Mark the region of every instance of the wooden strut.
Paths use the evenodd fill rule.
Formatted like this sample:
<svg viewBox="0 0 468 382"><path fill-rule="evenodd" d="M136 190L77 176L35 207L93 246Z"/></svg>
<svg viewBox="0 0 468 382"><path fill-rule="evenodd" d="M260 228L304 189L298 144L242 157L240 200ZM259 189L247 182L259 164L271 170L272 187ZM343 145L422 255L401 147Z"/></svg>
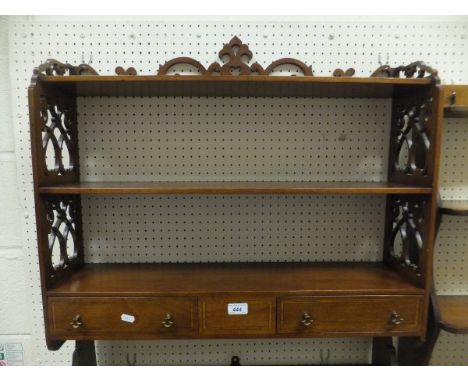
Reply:
<svg viewBox="0 0 468 382"><path fill-rule="evenodd" d="M94 341L80 341L76 340L75 349L72 356L72 366L97 366L97 362Z"/></svg>

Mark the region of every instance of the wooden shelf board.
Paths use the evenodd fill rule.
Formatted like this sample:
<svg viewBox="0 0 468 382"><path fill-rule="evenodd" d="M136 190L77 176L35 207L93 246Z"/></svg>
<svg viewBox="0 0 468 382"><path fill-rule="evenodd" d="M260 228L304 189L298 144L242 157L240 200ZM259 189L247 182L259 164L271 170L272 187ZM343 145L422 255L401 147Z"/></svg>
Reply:
<svg viewBox="0 0 468 382"><path fill-rule="evenodd" d="M447 201L442 201L440 205L439 206L439 211L440 213L445 215L462 216L468 216L468 200L445 200Z"/></svg>
<svg viewBox="0 0 468 382"><path fill-rule="evenodd" d="M65 92L82 96L148 96L152 95L173 96L231 96L302 97L391 97L396 87L402 90L417 86L431 85L431 79L382 78L372 77L361 78L347 77L276 76L201 76L197 75L161 76L156 75L122 76L111 75L107 76L74 76L41 76L40 81L46 86L50 86Z"/></svg>
<svg viewBox="0 0 468 382"><path fill-rule="evenodd" d="M87 264L47 292L49 297L132 296L195 295L217 293L261 293L315 295L422 295L425 291L404 280L394 272L386 268L380 263L204 263L152 264Z"/></svg>
<svg viewBox="0 0 468 382"><path fill-rule="evenodd" d="M444 108L444 117L447 118L467 118L468 116L468 106L448 106Z"/></svg>
<svg viewBox="0 0 468 382"><path fill-rule="evenodd" d="M437 296L437 299L440 316L440 326L445 330L449 332L461 334L468 334L468 296Z"/></svg>
<svg viewBox="0 0 468 382"><path fill-rule="evenodd" d="M431 194L432 190L430 187L411 186L384 182L268 182L216 182L208 181L206 182L86 182L43 186L39 188L40 194L79 194L83 195L102 194Z"/></svg>

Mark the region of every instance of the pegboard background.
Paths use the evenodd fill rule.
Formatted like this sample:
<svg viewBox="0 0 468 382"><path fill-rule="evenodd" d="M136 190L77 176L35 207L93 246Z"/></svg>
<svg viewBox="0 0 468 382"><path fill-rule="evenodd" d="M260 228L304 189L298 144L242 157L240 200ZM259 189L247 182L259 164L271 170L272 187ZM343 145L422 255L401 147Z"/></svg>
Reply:
<svg viewBox="0 0 468 382"><path fill-rule="evenodd" d="M80 155L83 161L82 174L87 180L197 179L256 180L383 180L388 136L389 100L283 99L259 99L255 101L235 98L102 98L79 99ZM37 364L69 364L73 344L67 344L58 352L47 352L44 342L34 220L26 89L34 67L49 57L75 64L89 62L100 74L111 74L116 66L135 66L141 74L156 73L159 64L176 56L191 56L206 65L214 61L223 44L236 34L249 45L255 59L263 65L281 57L293 56L311 64L316 75L330 75L335 68L356 67L357 76L367 76L381 64L398 65L421 59L438 69L445 83L468 83L466 66L468 25L465 19L457 18L425 21L408 19L398 22L291 20L284 22L276 20L183 20L135 18L128 21L93 18L15 17L9 20L9 57L17 167L23 215L23 241L26 254L33 326L33 358ZM383 199L379 197L303 197L241 196L165 197L84 197L86 253L89 261L142 261L158 259L166 261L194 261L194 245L204 261L321 260L375 260L381 254ZM127 353L140 364L227 364L232 355L239 355L244 364L320 363L320 354L329 354L328 363L365 363L369 361L370 339L310 339L304 340L254 340L99 342L97 347L100 364L125 364ZM436 270L439 290L468 294L468 272L452 278L453 267L459 269L468 236L461 223L454 226L444 221L438 241ZM466 154L466 122L451 120L445 130L442 175L444 196L453 199L468 199L468 179L463 159ZM450 363L446 354L453 354L452 337L442 337L432 363ZM455 346L461 354L468 354L468 341L464 336ZM181 147L196 147L195 158L181 157ZM267 236L275 237L275 248L257 248ZM97 226L98 215L108 214L109 224ZM191 207L195 216L183 215L180 205ZM335 247L325 246L332 234ZM330 207L328 216L323 216L324 205ZM100 236L93 233L91 227L100 229ZM455 241L452 227L459 227ZM195 110L203 110L204 115L195 115ZM225 157L217 147L225 147ZM128 236L128 228L138 235ZM454 362L468 364L466 358ZM152 227L143 224L148 217ZM123 248L132 249L130 256Z"/></svg>

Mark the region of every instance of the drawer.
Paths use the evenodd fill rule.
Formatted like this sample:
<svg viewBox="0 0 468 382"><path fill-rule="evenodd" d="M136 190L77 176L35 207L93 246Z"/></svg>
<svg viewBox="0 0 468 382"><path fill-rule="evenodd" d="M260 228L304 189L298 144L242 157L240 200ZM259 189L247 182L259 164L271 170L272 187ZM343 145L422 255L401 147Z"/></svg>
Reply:
<svg viewBox="0 0 468 382"><path fill-rule="evenodd" d="M422 318L423 296L351 296L349 297L285 297L279 299L278 326L278 333L295 333L303 335L313 335L344 334L362 335L404 333L414 333L420 330Z"/></svg>
<svg viewBox="0 0 468 382"><path fill-rule="evenodd" d="M249 297L237 296L229 297L223 296L221 297L206 297L200 298L200 334L212 336L223 335L229 336L258 335L275 334L276 302L276 297ZM241 304L242 310L248 314L232 314L237 312L228 312L229 304Z"/></svg>
<svg viewBox="0 0 468 382"><path fill-rule="evenodd" d="M114 338L125 339L156 337L169 337L183 335L193 335L198 334L197 299L187 297L162 297L160 298L49 298L49 313L51 336L58 338L68 339L81 338L110 339Z"/></svg>

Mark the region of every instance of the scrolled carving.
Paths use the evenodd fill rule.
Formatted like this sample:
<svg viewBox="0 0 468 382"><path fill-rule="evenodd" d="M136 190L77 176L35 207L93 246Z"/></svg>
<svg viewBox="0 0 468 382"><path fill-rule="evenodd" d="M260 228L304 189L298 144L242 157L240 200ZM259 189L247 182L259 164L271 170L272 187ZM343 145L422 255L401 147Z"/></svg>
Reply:
<svg viewBox="0 0 468 382"><path fill-rule="evenodd" d="M44 97L40 97L40 104L41 129L42 137L42 158L45 175L54 174L60 176L76 170L77 156L77 143L76 116L74 110L74 105L68 102L64 99L53 102Z"/></svg>
<svg viewBox="0 0 468 382"><path fill-rule="evenodd" d="M423 229L424 223L424 213L426 206L426 201L415 198L407 197L395 197L392 204L390 233L387 245L387 252L389 256L401 266L413 270L420 277L419 269L420 269L419 261L423 253L424 243Z"/></svg>
<svg viewBox="0 0 468 382"><path fill-rule="evenodd" d="M51 76L78 75L99 75L92 67L87 64L81 64L77 66L74 66L70 64L65 64L59 61L53 59L49 59L34 69L34 75L38 75L43 74Z"/></svg>
<svg viewBox="0 0 468 382"><path fill-rule="evenodd" d="M333 75L335 77L352 77L355 73L355 69L353 68L349 68L345 71L339 68L338 68L334 70Z"/></svg>
<svg viewBox="0 0 468 382"><path fill-rule="evenodd" d="M428 169L428 154L431 147L428 131L428 123L432 102L432 98L428 98L423 104L412 106L401 104L396 106L395 121L395 125L392 131L392 148L394 152L393 159L394 157L393 171L401 171L407 174L412 174L427 175Z"/></svg>
<svg viewBox="0 0 468 382"><path fill-rule="evenodd" d="M285 58L274 61L265 69L265 74L270 74L274 72L274 70L280 66L285 65L292 65L298 67L302 72L304 76L313 76L313 74L312 67L305 64L301 61L296 59L290 58Z"/></svg>
<svg viewBox="0 0 468 382"><path fill-rule="evenodd" d="M201 74L205 74L207 71L205 67L198 61L189 57L180 57L168 61L163 65L159 65L158 75L167 75L170 69L176 66L177 65L181 65L181 64L190 66L194 68ZM177 75L177 73L174 74Z"/></svg>
<svg viewBox="0 0 468 382"><path fill-rule="evenodd" d="M439 83L440 81L437 70L434 69L421 61L416 61L406 66L400 66L393 68L388 65L384 65L380 67L370 75L372 77L399 78L401 73L407 78L431 78L434 82Z"/></svg>
<svg viewBox="0 0 468 382"><path fill-rule="evenodd" d="M62 271L79 262L79 244L77 224L78 210L78 200L76 197L58 198L47 198L44 203L46 212L46 231L48 235L47 251L48 250L46 261L50 277L53 278Z"/></svg>
<svg viewBox="0 0 468 382"><path fill-rule="evenodd" d="M134 67L130 67L125 70L123 67L119 66L115 68L115 73L118 75L137 75L137 72L135 68Z"/></svg>

